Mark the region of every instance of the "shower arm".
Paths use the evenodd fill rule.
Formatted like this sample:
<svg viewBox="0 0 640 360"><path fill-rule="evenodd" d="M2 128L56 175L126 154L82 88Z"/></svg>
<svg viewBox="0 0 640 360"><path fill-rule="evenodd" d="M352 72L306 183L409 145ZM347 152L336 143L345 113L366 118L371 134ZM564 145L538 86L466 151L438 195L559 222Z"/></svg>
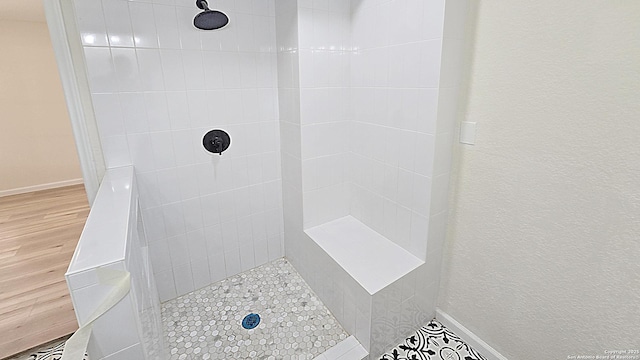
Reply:
<svg viewBox="0 0 640 360"><path fill-rule="evenodd" d="M210 11L210 9L206 0L196 0L196 5L197 7L206 11Z"/></svg>

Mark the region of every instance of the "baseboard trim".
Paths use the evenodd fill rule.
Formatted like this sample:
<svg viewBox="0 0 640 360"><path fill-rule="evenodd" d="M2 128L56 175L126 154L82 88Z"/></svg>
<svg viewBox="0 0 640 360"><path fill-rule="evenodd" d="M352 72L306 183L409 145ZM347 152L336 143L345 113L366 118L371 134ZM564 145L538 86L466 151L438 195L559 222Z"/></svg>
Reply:
<svg viewBox="0 0 640 360"><path fill-rule="evenodd" d="M468 329L461 324L448 314L438 308L436 310L436 319L452 331L473 348L479 352L489 360L509 360Z"/></svg>
<svg viewBox="0 0 640 360"><path fill-rule="evenodd" d="M5 190L0 190L0 197L2 197L32 192L51 189L68 186L83 184L83 178L78 178L80 179L75 179L56 182L25 187L13 189Z"/></svg>

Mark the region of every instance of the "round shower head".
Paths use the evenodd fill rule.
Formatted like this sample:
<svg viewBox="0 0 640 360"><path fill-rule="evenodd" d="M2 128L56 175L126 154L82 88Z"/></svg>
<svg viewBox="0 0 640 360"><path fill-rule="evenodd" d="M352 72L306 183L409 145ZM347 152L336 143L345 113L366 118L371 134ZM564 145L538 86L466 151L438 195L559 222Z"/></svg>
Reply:
<svg viewBox="0 0 640 360"><path fill-rule="evenodd" d="M229 23L229 19L227 15L219 11L209 9L207 1L203 0L197 0L196 4L200 9L204 9L204 11L196 15L193 22L195 27L202 30L212 30L219 29L225 26Z"/></svg>

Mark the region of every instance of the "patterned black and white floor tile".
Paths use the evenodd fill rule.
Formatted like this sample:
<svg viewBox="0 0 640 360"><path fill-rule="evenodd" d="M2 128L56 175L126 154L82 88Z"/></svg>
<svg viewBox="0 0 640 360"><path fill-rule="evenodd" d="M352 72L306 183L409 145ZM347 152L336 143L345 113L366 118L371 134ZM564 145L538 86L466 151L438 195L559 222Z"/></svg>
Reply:
<svg viewBox="0 0 640 360"><path fill-rule="evenodd" d="M65 344L68 337L66 337L43 345L17 355L10 357L5 360L61 360ZM87 353L82 360L89 360Z"/></svg>
<svg viewBox="0 0 640 360"><path fill-rule="evenodd" d="M450 330L434 319L428 324L420 329L405 340L405 342L392 349L381 357L380 360L487 360L482 355L468 345Z"/></svg>

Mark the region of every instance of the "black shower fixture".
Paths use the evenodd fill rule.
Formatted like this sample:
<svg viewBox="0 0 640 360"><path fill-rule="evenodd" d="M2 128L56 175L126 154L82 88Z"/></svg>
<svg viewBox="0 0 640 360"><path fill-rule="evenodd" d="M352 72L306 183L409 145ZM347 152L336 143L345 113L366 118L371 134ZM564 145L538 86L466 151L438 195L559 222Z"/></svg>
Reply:
<svg viewBox="0 0 640 360"><path fill-rule="evenodd" d="M219 29L225 26L229 23L229 19L227 15L219 11L209 9L208 2L205 0L196 0L196 6L204 11L196 15L193 22L194 26L199 29L204 30L214 30Z"/></svg>
<svg viewBox="0 0 640 360"><path fill-rule="evenodd" d="M223 130L216 129L208 132L204 135L203 140L203 146L207 151L221 155L223 151L227 150L231 142L230 136Z"/></svg>

